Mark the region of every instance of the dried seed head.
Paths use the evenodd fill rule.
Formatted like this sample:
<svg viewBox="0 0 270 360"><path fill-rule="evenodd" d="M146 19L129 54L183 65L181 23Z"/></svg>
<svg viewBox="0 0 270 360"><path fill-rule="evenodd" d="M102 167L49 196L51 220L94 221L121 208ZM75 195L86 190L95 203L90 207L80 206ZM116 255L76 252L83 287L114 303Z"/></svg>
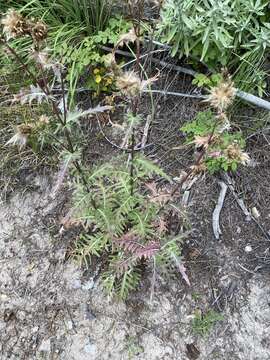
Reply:
<svg viewBox="0 0 270 360"><path fill-rule="evenodd" d="M46 24L41 21L37 21L39 22L36 22L31 30L31 34L33 39L35 42L39 42L46 39L48 34L48 29Z"/></svg>
<svg viewBox="0 0 270 360"><path fill-rule="evenodd" d="M122 34L119 39L116 45L116 47L120 47L124 46L124 44L134 43L136 41L137 37L136 33L135 32L134 28L131 28L128 33Z"/></svg>
<svg viewBox="0 0 270 360"><path fill-rule="evenodd" d="M207 149L209 145L210 140L213 140L212 139L212 136L211 139L210 139L210 135L205 136L201 136L197 135L194 137L194 141L193 141L196 147L199 148L203 147L203 148Z"/></svg>
<svg viewBox="0 0 270 360"><path fill-rule="evenodd" d="M50 122L49 118L45 115L41 115L38 121L40 125L41 124L42 125L46 125L50 123Z"/></svg>
<svg viewBox="0 0 270 360"><path fill-rule="evenodd" d="M233 101L236 94L236 90L233 85L234 85L232 81L228 78L225 82L225 80L221 82L218 86L212 88L208 97L207 101L210 102L211 106L216 109L221 113L224 112Z"/></svg>
<svg viewBox="0 0 270 360"><path fill-rule="evenodd" d="M224 152L227 158L231 160L235 160L239 162L244 165L248 165L250 163L250 159L249 155L245 152L242 151L239 145L240 144L235 143L235 144L230 145L226 148Z"/></svg>
<svg viewBox="0 0 270 360"><path fill-rule="evenodd" d="M29 24L23 16L16 11L12 9L11 9L7 12L6 16L2 18L1 23L3 26L3 32L6 36L8 40L9 39L24 36L29 34Z"/></svg>
<svg viewBox="0 0 270 360"><path fill-rule="evenodd" d="M18 125L16 129L18 130L16 131L23 135L28 136L32 133L33 126L29 124L21 124L19 125Z"/></svg>
<svg viewBox="0 0 270 360"><path fill-rule="evenodd" d="M49 56L47 50L46 52L46 49L42 51L38 51L34 50L33 51L31 55L32 59L38 64L45 68L51 67L51 64L49 60Z"/></svg>
<svg viewBox="0 0 270 360"><path fill-rule="evenodd" d="M191 166L193 176L194 175L196 175L206 172L207 168L204 162L199 162L201 163L197 164Z"/></svg>
<svg viewBox="0 0 270 360"><path fill-rule="evenodd" d="M133 71L129 71L129 72L122 73L117 79L116 81L116 85L120 92L125 95L131 97L139 95L141 90L141 80L137 74Z"/></svg>
<svg viewBox="0 0 270 360"><path fill-rule="evenodd" d="M33 126L25 124L21 124L16 127L15 135L4 145L8 145L15 146L17 145L21 149L26 146L28 139L28 138L31 134L33 129Z"/></svg>
<svg viewBox="0 0 270 360"><path fill-rule="evenodd" d="M157 80L159 76L159 74L153 77L146 80L141 80L137 74L133 71L128 71L130 72L121 73L119 77L116 80L116 85L120 92L125 95L129 97L137 96L138 95L149 85L153 82Z"/></svg>

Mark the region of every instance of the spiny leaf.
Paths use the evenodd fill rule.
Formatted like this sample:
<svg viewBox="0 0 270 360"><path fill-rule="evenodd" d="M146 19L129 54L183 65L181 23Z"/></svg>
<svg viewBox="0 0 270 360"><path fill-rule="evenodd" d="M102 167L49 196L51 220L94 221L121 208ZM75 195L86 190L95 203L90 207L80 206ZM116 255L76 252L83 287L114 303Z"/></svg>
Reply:
<svg viewBox="0 0 270 360"><path fill-rule="evenodd" d="M145 244L140 244L139 239L140 241L139 237L132 232L130 232L125 234L121 237L115 240L125 251L129 252L136 258L149 258L155 255L155 253L159 251L160 249L160 245L158 241L151 241L148 243L144 245Z"/></svg>
<svg viewBox="0 0 270 360"><path fill-rule="evenodd" d="M30 85L30 87L26 89L21 89L19 93L15 95L13 101L15 102L19 101L22 105L29 103L31 105L33 101L37 101L38 104L40 104L44 101L48 101L50 98L55 99L53 97L46 94L43 91L39 86Z"/></svg>
<svg viewBox="0 0 270 360"><path fill-rule="evenodd" d="M158 203L159 205L163 205L163 204L168 202L172 197L170 192L167 190L161 190L159 191L155 182L151 182L144 185L151 191L151 195L149 199L151 201L149 202Z"/></svg>
<svg viewBox="0 0 270 360"><path fill-rule="evenodd" d="M112 109L112 107L110 106L102 106L98 105L97 107L89 109L85 111L78 110L73 112L68 112L67 115L67 123L76 121L78 119L85 116L92 115L102 112L107 111Z"/></svg>

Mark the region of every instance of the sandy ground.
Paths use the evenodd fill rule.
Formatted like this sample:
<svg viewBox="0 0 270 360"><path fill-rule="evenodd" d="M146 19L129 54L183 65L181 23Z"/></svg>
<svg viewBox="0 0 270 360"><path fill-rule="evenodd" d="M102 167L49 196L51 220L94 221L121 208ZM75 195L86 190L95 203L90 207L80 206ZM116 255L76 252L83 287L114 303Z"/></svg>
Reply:
<svg viewBox="0 0 270 360"><path fill-rule="evenodd" d="M226 301L222 306L223 321L218 322L205 337L195 335L192 326L195 309L209 307L209 295L213 290L208 281L196 274L196 267L190 274L192 281L192 287L187 289L180 278L172 280L160 279L151 303L146 279L140 290L125 303L116 302L105 297L99 284L95 269L84 271L65 256L68 245L67 239L54 230L59 228L59 204L65 200L60 197L53 201L50 197L50 184L45 178L35 178L30 180L36 187L36 191L14 194L7 203L2 203L0 213L0 301L0 346L1 360L11 359L30 360L42 359L79 360L99 359L178 360L200 359L209 360L229 359L238 360L270 360L270 282L269 275L250 274L249 279L243 279L233 271L231 265L233 254L225 244L217 244L217 251L221 260L217 265L215 272L216 282L214 288L225 288L233 283L231 279L237 280L237 291L227 292Z"/></svg>

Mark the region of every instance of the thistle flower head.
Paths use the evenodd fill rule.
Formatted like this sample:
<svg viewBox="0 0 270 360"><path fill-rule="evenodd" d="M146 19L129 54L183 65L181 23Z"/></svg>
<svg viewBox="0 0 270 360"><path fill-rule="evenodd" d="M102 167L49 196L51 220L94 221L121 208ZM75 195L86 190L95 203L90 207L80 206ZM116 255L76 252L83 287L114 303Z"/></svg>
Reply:
<svg viewBox="0 0 270 360"><path fill-rule="evenodd" d="M233 101L234 98L236 94L236 90L233 85L234 85L230 78L226 79L228 80L223 80L220 84L210 90L210 93L207 99L207 100L211 105L212 107L216 109L220 112L224 112Z"/></svg>
<svg viewBox="0 0 270 360"><path fill-rule="evenodd" d="M158 79L159 74L153 77L146 80L141 80L137 74L133 71L129 71L127 72L121 73L118 77L116 81L116 85L118 89L119 89L121 93L129 97L133 97L138 95L150 84Z"/></svg>
<svg viewBox="0 0 270 360"><path fill-rule="evenodd" d="M249 155L245 152L243 152L239 145L240 144L234 143L236 144L229 145L224 151L227 158L231 160L235 160L239 162L244 165L248 165L250 163L250 159Z"/></svg>
<svg viewBox="0 0 270 360"><path fill-rule="evenodd" d="M24 124L20 124L22 125L18 125L15 130L15 134L5 145L17 146L21 149L26 146L28 139L29 135L31 135L33 127L30 125Z"/></svg>
<svg viewBox="0 0 270 360"><path fill-rule="evenodd" d="M35 23L31 30L31 34L33 39L35 42L39 42L46 39L48 34L48 30L47 26L44 22L40 21L39 21Z"/></svg>
<svg viewBox="0 0 270 360"><path fill-rule="evenodd" d="M203 147L203 148L207 149L209 145L209 143L211 139L210 140L210 135L202 136L197 135L194 137L194 141L193 141L197 148Z"/></svg>
<svg viewBox="0 0 270 360"><path fill-rule="evenodd" d="M119 89L121 93L125 95L130 97L135 96L139 94L141 89L141 80L137 74L133 71L129 71L123 73L117 78L116 83L117 88Z"/></svg>
<svg viewBox="0 0 270 360"><path fill-rule="evenodd" d="M191 166L192 174L195 175L196 175L206 172L207 168L205 163L201 161L199 164L196 164Z"/></svg>
<svg viewBox="0 0 270 360"><path fill-rule="evenodd" d="M128 33L122 34L119 39L117 43L116 47L121 47L125 45L123 44L134 43L136 41L137 37L136 33L135 32L134 28L131 28Z"/></svg>
<svg viewBox="0 0 270 360"><path fill-rule="evenodd" d="M12 9L10 9L3 18L2 17L1 23L3 26L3 33L6 35L7 39L15 38L29 34L29 24L23 16L16 11Z"/></svg>

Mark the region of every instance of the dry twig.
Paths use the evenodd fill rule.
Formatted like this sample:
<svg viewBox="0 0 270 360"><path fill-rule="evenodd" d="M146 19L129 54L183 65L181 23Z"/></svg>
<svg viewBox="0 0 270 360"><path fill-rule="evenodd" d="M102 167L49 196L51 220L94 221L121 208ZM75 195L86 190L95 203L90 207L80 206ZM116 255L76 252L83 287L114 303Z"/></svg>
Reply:
<svg viewBox="0 0 270 360"><path fill-rule="evenodd" d="M220 181L218 182L221 187L221 188L217 204L214 210L212 217L212 225L214 234L216 239L219 240L220 234L221 236L220 221L219 223L220 218L220 214L223 207L224 202L226 195L228 187L229 186L222 181Z"/></svg>

